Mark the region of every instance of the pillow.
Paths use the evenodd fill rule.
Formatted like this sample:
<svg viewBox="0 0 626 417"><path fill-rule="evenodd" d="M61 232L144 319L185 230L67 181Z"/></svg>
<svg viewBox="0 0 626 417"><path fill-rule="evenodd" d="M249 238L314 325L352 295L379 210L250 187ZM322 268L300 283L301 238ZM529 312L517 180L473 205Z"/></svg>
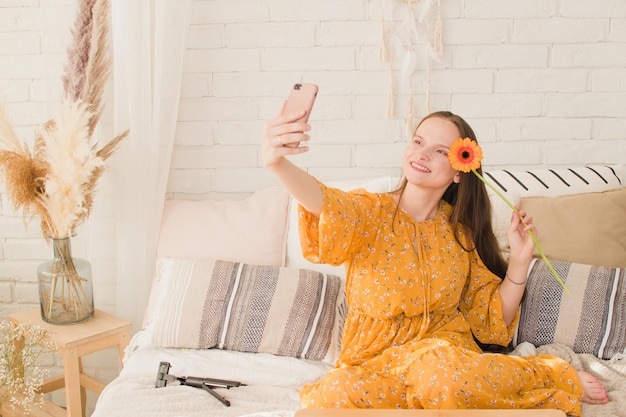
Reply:
<svg viewBox="0 0 626 417"><path fill-rule="evenodd" d="M554 343L560 343L568 346L578 353L592 354L602 359L609 359L619 353L623 353L626 347L626 275L624 269L595 266L558 261L550 261L566 284L572 295L567 295L553 276L542 258L531 262L525 294L521 304L519 324L512 344L517 345L526 342L538 346Z"/></svg>
<svg viewBox="0 0 626 417"><path fill-rule="evenodd" d="M486 178L500 189L505 195L532 196L547 196L552 197L562 195L602 191L621 187L621 166L599 165L546 168L537 168L526 170L488 170L484 173Z"/></svg>
<svg viewBox="0 0 626 417"><path fill-rule="evenodd" d="M157 256L164 257L208 258L268 265L284 265L285 257L285 246L289 195L283 187L269 187L240 200L169 200L165 202L158 243Z"/></svg>
<svg viewBox="0 0 626 417"><path fill-rule="evenodd" d="M246 352L264 352L279 355L323 361L334 364L339 353L341 334L346 311L345 292L340 278L308 270L271 266L256 265L208 259L159 258L157 262L155 298L158 307L151 311L146 330L150 336L152 346L202 349L214 348Z"/></svg>
<svg viewBox="0 0 626 417"><path fill-rule="evenodd" d="M530 197L522 198L521 205L533 218L538 231L537 238L544 252L549 259L557 259L572 262L613 267L626 268L626 187L616 190L557 197Z"/></svg>
<svg viewBox="0 0 626 417"><path fill-rule="evenodd" d="M485 170L484 176L492 184L514 204L518 203L522 197L537 196L552 197L592 192L599 192L622 187L621 181L623 173L623 165L591 165L587 166L581 166L516 170L505 169L499 170ZM510 222L511 210L507 204L494 192L488 187L488 192L492 206L492 220L494 227L494 232L503 251L508 253L508 243L506 237L506 230Z"/></svg>

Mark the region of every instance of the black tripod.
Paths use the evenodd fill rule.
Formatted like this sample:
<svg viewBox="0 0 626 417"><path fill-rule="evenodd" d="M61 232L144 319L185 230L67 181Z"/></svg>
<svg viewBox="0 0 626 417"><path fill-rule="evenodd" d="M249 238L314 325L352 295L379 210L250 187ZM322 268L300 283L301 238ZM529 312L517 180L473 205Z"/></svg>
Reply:
<svg viewBox="0 0 626 417"><path fill-rule="evenodd" d="M246 385L236 381L186 376L177 377L168 373L171 366L170 362L160 362L155 385L156 388L164 387L167 385L167 381L178 381L181 385L185 385L203 389L221 402L226 406L230 406L230 402L225 398L213 390L216 388L228 388Z"/></svg>

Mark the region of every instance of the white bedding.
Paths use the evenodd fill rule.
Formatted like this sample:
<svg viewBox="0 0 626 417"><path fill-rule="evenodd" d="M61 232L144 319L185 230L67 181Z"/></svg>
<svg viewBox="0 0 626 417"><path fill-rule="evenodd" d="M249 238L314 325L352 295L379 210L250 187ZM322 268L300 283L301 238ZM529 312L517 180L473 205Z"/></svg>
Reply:
<svg viewBox="0 0 626 417"><path fill-rule="evenodd" d="M602 381L607 390L610 402L604 405L592 405L583 403L582 408L583 417L626 417L626 355L622 354L617 354L610 360L602 360L590 354L576 354L567 346L560 344L549 344L536 348L536 354L547 354L560 357L572 364L575 369L592 373Z"/></svg>
<svg viewBox="0 0 626 417"><path fill-rule="evenodd" d="M107 386L100 396L92 417L135 417L140 416L163 417L233 417L247 415L281 417L290 417L300 406L298 393L302 384L313 381L323 376L330 366L325 363L261 353L245 353L214 349L205 350L138 347L131 345L128 349L120 376ZM244 383L244 386L215 390L230 401L231 406L227 407L202 389L186 386L173 382L162 388L155 388L156 377L160 361L171 362L170 375L189 376L234 380Z"/></svg>
<svg viewBox="0 0 626 417"><path fill-rule="evenodd" d="M299 393L302 384L320 379L331 366L327 363L261 353L247 353L213 349L182 349L153 347L154 337L147 329L154 326L160 308L156 303L160 282L157 274L153 286L145 324L147 328L136 334L127 351L120 376L110 383L101 394L92 417L291 417L300 406ZM341 274L341 268L314 264L302 258L296 226L297 206L291 203L285 190L267 189L241 201L206 201L191 205L187 201L166 201L158 253L160 257L182 256L207 259L229 259L252 264L266 261L274 265L281 264L286 249L286 267L306 268L330 274ZM508 190L507 199L517 201L524 196L537 195L553 197L586 192L593 193L622 187L620 179L624 177L624 167L620 165L513 171L490 171L490 175ZM547 345L536 349L531 345L528 354L547 353L563 357L579 369L588 370L600 378L607 386L611 403L601 406L583 405L583 417L626 416L626 351L609 361L599 359L591 355L577 355L563 345ZM164 388L155 388L156 377L160 361L171 362L170 375L208 377L240 381L247 386L217 390L232 403L228 408L209 394L197 388L170 383ZM365 188L373 192L390 190L397 183L396 179L383 177L364 181L332 184L344 189ZM496 228L503 237L510 218L510 210L499 197L492 196ZM186 281L181 279L178 291L187 292ZM277 261L257 254L280 254ZM175 337L181 336L175 329L165 328Z"/></svg>
<svg viewBox="0 0 626 417"><path fill-rule="evenodd" d="M302 384L313 381L323 376L330 366L326 363L260 353L246 353L212 349L206 350L141 347L131 344L127 352L122 372L101 394L92 417L267 417L291 417L300 406L298 393ZM578 355L565 346L555 344L543 346L537 350L529 343L518 347L514 353L523 356L531 354L549 354L563 357L578 369L590 371L605 383L611 400L609 404L601 406L583 405L583 417L606 417L611 416L626 417L626 358L617 357L609 361L599 359L591 355ZM164 388L155 388L156 377L160 361L171 362L170 375L207 377L240 381L247 386L216 390L232 403L228 408L209 394L199 389L170 382Z"/></svg>

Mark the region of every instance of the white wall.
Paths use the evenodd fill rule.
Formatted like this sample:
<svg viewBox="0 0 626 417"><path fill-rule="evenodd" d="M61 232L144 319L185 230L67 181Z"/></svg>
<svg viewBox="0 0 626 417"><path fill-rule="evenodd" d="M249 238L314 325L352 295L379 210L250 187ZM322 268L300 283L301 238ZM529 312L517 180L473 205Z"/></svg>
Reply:
<svg viewBox="0 0 626 417"><path fill-rule="evenodd" d="M399 161L409 135L406 120L408 98L406 81L400 76L401 55L393 60L396 118L387 117L390 75L389 64L380 62L381 27L384 5L391 9L396 30L406 17L407 7L398 0L195 0L186 59L178 126L168 189L169 196L238 197L276 182L261 166L259 150L263 121L273 116L295 81L316 82L321 88L311 119L313 127L310 152L293 160L322 179L366 177L398 173ZM428 57L423 41L416 46L417 70L413 76L414 115L418 118L433 110L447 109L462 115L474 126L485 151L486 167L626 162L626 3L622 0L504 0L442 0L443 53L428 76ZM75 0L3 0L0 6L0 97L21 138L33 138L33 129L57 112L61 88L60 76L76 4ZM41 241L36 221L27 230L0 187L0 316L37 304L36 283L33 272L39 262L49 257L49 248ZM114 310L114 278L96 280L96 293L105 309ZM83 247L79 239L74 251L89 258L94 249ZM96 196L97 210L112 210L103 197ZM415 8L417 16L427 0L420 0Z"/></svg>
<svg viewBox="0 0 626 417"><path fill-rule="evenodd" d="M399 161L409 135L405 119L408 101L406 82L400 77L400 56L392 63L397 117L388 119L389 65L378 60L384 4L395 7L394 19L396 29L406 16L407 6L396 0L194 0L177 133L168 188L169 196L212 197L238 197L276 182L261 166L259 147L263 122L274 114L294 82L315 82L321 89L311 120L313 127L310 152L293 160L322 179L368 177L398 173ZM486 155L484 163L487 167L626 162L626 1L620 0L442 0L443 55L432 67L431 78L427 79L427 54L422 44L416 48L417 68L413 81L414 113L418 118L433 110L450 110L464 116L475 128ZM33 138L33 129L55 113L61 90L60 75L76 4L75 0L2 0L0 7L0 99L22 138ZM43 243L36 221L27 230L0 187L0 319L9 313L38 305L35 272L37 264L50 257L50 249ZM115 277L102 273L94 279L97 306L114 312ZM74 252L93 261L97 269L114 270L115 259L98 260L98 248L88 248L78 239ZM96 196L96 210L110 211L105 198ZM420 0L415 10L424 5L428 0Z"/></svg>
<svg viewBox="0 0 626 417"><path fill-rule="evenodd" d="M378 61L383 0L259 1L195 1L175 150L168 191L175 194L248 192L273 183L273 178L261 166L258 147L264 119L272 117L294 81L315 82L321 87L312 119L312 151L293 160L319 177L357 177L396 173L407 136L404 120L407 104L406 94L398 93L395 103L399 115L395 120L386 118L389 78L388 65ZM415 114L420 117L432 110L448 109L465 117L474 127L486 153L485 166L544 165L602 162L624 162L626 147L626 2L619 0L586 1L582 0L442 0L444 54L439 63L432 64L430 109L426 99L426 57L423 48L418 48L418 70L413 78ZM398 0L386 0L386 4L396 6L395 19L403 19L407 7ZM404 87L399 76L400 59L394 60L396 88Z"/></svg>
<svg viewBox="0 0 626 417"><path fill-rule="evenodd" d="M26 141L32 141L35 128L57 114L62 86L60 77L65 59L65 49L70 37L69 29L73 22L77 0L1 0L0 5L0 103L12 121L19 137ZM33 221L26 228L21 216L15 214L0 181L0 319L4 319L9 313L38 306L36 270L38 264L51 257L51 250L42 240L38 221ZM110 349L86 358L83 365L89 374L104 382L110 381L119 371L117 353ZM43 363L51 368L51 375L58 375L61 371L62 361L49 355ZM79 240L72 245L77 256L91 258L89 249L84 241ZM95 283L96 291L110 295L113 284L106 277ZM51 395L54 401L64 405L64 391L60 390ZM95 395L88 391L88 414L95 403ZM101 300L100 306L110 310L115 301ZM94 270L102 270L109 261L96 261ZM105 202L101 202L98 211L107 206Z"/></svg>
<svg viewBox="0 0 626 417"><path fill-rule="evenodd" d="M55 106L60 98L61 85L60 76L64 58L66 44L69 38L69 28L72 23L76 3L72 0L3 0L0 4L0 103L11 120L19 137L31 143L34 136L34 129L54 115ZM38 299L35 271L38 264L51 256L51 251L42 241L38 221L33 221L26 229L21 217L12 211L12 205L4 192L4 184L0 180L0 319L12 312L35 306Z"/></svg>
<svg viewBox="0 0 626 417"><path fill-rule="evenodd" d="M398 173L399 160L408 137L406 84L400 79L400 58L393 60L397 118L388 118L389 65L378 61L384 3L394 7L396 28L406 15L407 6L396 0L195 0L185 67L177 133L168 190L169 196L241 196L276 182L261 165L259 149L263 121L273 115L295 81L316 82L321 88L312 117L312 151L293 160L321 178L354 178ZM473 125L486 152L486 167L626 162L626 3L622 0L505 0L442 0L443 56L432 64L429 101L427 97L427 60L424 46L417 45L418 69L413 78L415 116L420 117L432 110L449 109L465 117ZM0 98L22 138L32 139L33 129L56 112L61 89L60 76L76 4L74 0L3 0L0 9ZM27 230L0 187L0 316L37 304L35 267L51 253L40 237L36 221ZM104 309L114 311L114 277L95 279L97 303ZM98 248L86 248L79 239L75 245L76 255L94 258ZM96 210L112 210L103 197L96 195ZM105 268L113 270L114 259L107 259Z"/></svg>

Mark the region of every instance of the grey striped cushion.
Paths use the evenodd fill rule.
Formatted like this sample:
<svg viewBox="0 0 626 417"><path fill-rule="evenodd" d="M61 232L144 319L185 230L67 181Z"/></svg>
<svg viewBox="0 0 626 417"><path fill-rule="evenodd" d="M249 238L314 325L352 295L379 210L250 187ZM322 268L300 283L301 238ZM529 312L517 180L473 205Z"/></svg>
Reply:
<svg viewBox="0 0 626 417"><path fill-rule="evenodd" d="M520 321L514 340L514 346L523 342L529 342L536 346L554 343L560 343L569 346L577 353L592 354L602 359L609 359L616 354L623 353L626 348L626 273L625 269L585 265L559 261L551 261L552 265L566 283L572 295L565 294L543 261L539 259L534 261L531 266L525 295L521 305Z"/></svg>
<svg viewBox="0 0 626 417"><path fill-rule="evenodd" d="M156 304L148 323L153 345L162 347L215 348L247 352L264 352L278 355L326 361L333 364L339 352L341 334L346 308L343 284L339 277L328 275L309 270L271 266L254 265L216 260L162 258L157 261Z"/></svg>

